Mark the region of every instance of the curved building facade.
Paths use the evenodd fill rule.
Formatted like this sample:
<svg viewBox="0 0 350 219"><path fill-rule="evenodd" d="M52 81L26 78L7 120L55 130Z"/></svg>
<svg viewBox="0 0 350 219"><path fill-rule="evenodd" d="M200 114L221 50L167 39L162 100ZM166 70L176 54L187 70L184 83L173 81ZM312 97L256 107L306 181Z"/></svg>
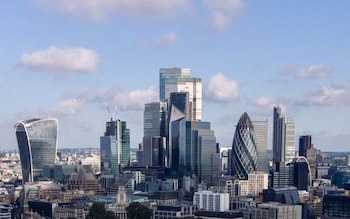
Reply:
<svg viewBox="0 0 350 219"><path fill-rule="evenodd" d="M42 174L42 165L54 165L56 157L57 149L57 141L58 123L57 119L53 118L49 118L47 119L32 119L24 121L19 122L15 124L15 129L21 163L23 183L28 182L33 182Z"/></svg>
<svg viewBox="0 0 350 219"><path fill-rule="evenodd" d="M253 125L247 113L245 111L240 118L237 124L234 136L232 148L232 169L233 175L238 177L240 179L248 179L248 174L256 171L257 165L257 152L256 143Z"/></svg>

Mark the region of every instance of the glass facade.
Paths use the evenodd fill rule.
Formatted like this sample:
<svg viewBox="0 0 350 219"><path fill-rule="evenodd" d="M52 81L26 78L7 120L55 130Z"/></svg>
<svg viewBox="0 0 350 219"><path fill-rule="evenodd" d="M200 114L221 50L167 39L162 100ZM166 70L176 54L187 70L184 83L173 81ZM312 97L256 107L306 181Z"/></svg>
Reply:
<svg viewBox="0 0 350 219"><path fill-rule="evenodd" d="M126 126L126 122L118 120L113 120L112 117L110 122L106 122L106 130L103 136L100 137L100 146L101 172L104 174L110 174L114 175L118 173L120 166L130 166L130 130Z"/></svg>
<svg viewBox="0 0 350 219"><path fill-rule="evenodd" d="M233 175L237 176L240 179L248 179L248 174L256 171L257 161L257 154L256 143L253 125L247 113L243 113L239 120L235 131L232 148L232 165Z"/></svg>
<svg viewBox="0 0 350 219"><path fill-rule="evenodd" d="M176 92L189 92L189 100L192 105L191 120L202 120L202 85L201 78L194 78L190 77L190 69L186 68L163 68L159 70L160 74L160 82L159 95L161 101L169 101L171 93Z"/></svg>
<svg viewBox="0 0 350 219"><path fill-rule="evenodd" d="M51 118L46 119L33 119L19 122L15 125L15 129L18 146L20 155L22 170L23 183L28 182L34 182L42 174L42 165L53 165L55 164L57 149L57 141L58 123L57 119Z"/></svg>

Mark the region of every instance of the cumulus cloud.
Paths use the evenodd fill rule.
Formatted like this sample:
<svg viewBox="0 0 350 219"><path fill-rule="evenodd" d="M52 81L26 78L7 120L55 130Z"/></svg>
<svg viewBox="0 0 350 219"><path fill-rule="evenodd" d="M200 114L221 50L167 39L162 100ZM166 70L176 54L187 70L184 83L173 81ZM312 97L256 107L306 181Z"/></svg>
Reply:
<svg viewBox="0 0 350 219"><path fill-rule="evenodd" d="M320 64L318 65L312 65L307 67L300 70L297 76L302 79L316 78L328 76L332 73L333 69L334 68L330 65L324 64Z"/></svg>
<svg viewBox="0 0 350 219"><path fill-rule="evenodd" d="M282 105L284 104L279 104L279 103L278 99L271 97L266 96L262 96L257 99L250 102L249 104L255 107L254 112L255 114L264 115L271 115L272 113L272 109L276 106L278 105L282 110L284 112L288 111L287 110L286 106Z"/></svg>
<svg viewBox="0 0 350 219"><path fill-rule="evenodd" d="M148 89L135 90L128 93L124 93L122 89L118 86L113 88L104 89L99 92L94 99L94 101L102 103L108 103L108 105L116 106L118 109L127 111L134 110L144 110L144 104L158 100L158 92L156 88L152 87L146 88Z"/></svg>
<svg viewBox="0 0 350 219"><path fill-rule="evenodd" d="M62 100L55 104L46 108L41 108L33 110L21 112L20 115L21 118L25 118L38 117L45 117L45 116L49 117L53 117L61 119L65 119L74 118L77 114L90 99L90 94L88 90L83 90L69 94L65 94Z"/></svg>
<svg viewBox="0 0 350 219"><path fill-rule="evenodd" d="M223 30L227 28L231 23L234 18L244 7L244 5L243 0L214 0L216 1L210 0L203 0L203 5L209 12L208 21L208 25L209 27L214 29Z"/></svg>
<svg viewBox="0 0 350 219"><path fill-rule="evenodd" d="M134 1L126 0L59 0L36 0L37 4L44 9L75 16L91 20L100 20L105 18L109 15L114 13L129 17L142 18L168 17L175 16L179 12L187 9L190 5L188 0L165 0L167 1L151 0Z"/></svg>
<svg viewBox="0 0 350 219"><path fill-rule="evenodd" d="M315 64L317 65L312 65L305 67L301 68L295 65L291 65L279 71L283 74L294 77L300 79L312 79L330 76L332 74L333 70L334 69L332 65L326 64Z"/></svg>
<svg viewBox="0 0 350 219"><path fill-rule="evenodd" d="M83 48L58 48L55 46L50 46L48 49L24 54L20 57L19 65L37 71L46 71L54 73L60 73L78 72L87 73L91 72L96 71L99 62L99 58L98 54L94 51L89 49Z"/></svg>
<svg viewBox="0 0 350 219"><path fill-rule="evenodd" d="M305 94L301 97L295 101L298 105L305 106L346 106L350 105L350 92L349 88L342 85L328 85L323 87L309 92Z"/></svg>
<svg viewBox="0 0 350 219"><path fill-rule="evenodd" d="M224 74L220 73L219 73L215 75L209 80L209 81L207 85L205 85L203 91L205 99L206 98L211 101L216 102L231 102L237 98L239 93L239 87L237 82L233 80L229 80Z"/></svg>

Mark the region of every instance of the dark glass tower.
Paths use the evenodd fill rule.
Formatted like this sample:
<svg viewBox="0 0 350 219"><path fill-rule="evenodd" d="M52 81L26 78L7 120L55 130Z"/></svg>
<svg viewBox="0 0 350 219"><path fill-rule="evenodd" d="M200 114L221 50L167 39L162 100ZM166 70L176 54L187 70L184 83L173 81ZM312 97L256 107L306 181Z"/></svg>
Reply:
<svg viewBox="0 0 350 219"><path fill-rule="evenodd" d="M254 132L254 128L250 119L247 113L243 113L238 122L235 130L232 148L232 167L233 175L238 177L240 179L248 179L248 174L256 171L257 163L257 153L255 136Z"/></svg>
<svg viewBox="0 0 350 219"><path fill-rule="evenodd" d="M117 175L119 171L119 167L124 167L130 165L130 130L126 126L126 122L118 119L114 120L112 117L110 122L106 122L106 130L103 136L100 137L100 148L101 170L102 174L110 175Z"/></svg>
<svg viewBox="0 0 350 219"><path fill-rule="evenodd" d="M15 129L18 146L20 157L22 170L23 184L27 182L34 182L37 178L41 176L42 172L42 165L53 165L55 164L57 149L57 141L58 123L57 119L53 118L49 118L47 119L33 119L19 122L15 124Z"/></svg>

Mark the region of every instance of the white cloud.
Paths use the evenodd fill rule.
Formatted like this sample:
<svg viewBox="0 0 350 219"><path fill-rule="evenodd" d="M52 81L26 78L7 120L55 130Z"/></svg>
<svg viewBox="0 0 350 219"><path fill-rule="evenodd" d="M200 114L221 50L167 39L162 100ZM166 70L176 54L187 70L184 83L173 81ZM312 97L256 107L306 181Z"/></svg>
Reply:
<svg viewBox="0 0 350 219"><path fill-rule="evenodd" d="M269 107L276 103L275 99L271 97L267 97L263 96L252 102L252 104L258 107L264 107L268 106Z"/></svg>
<svg viewBox="0 0 350 219"><path fill-rule="evenodd" d="M83 48L58 48L55 46L50 46L48 49L29 53L26 53L22 55L19 62L20 66L24 66L36 71L48 71L54 73L62 72L66 73L71 72L84 72L86 73L96 71L99 62L99 58L98 54L94 51L89 49Z"/></svg>
<svg viewBox="0 0 350 219"><path fill-rule="evenodd" d="M117 86L118 87L113 87L101 90L95 97L93 101L109 105L110 106L114 106L118 109L126 111L139 110L143 110L145 103L153 102L158 100L158 92L156 88L152 87L145 89L139 90L135 90L128 93L124 93L121 88Z"/></svg>
<svg viewBox="0 0 350 219"><path fill-rule="evenodd" d="M186 10L189 6L189 0L168 0L164 1L156 0L144 0L140 1L122 0L37 0L37 4L41 7L48 10L52 10L57 12L75 16L91 20L99 20L103 19L109 15L115 13L123 15L128 17L145 18L168 17L174 16L180 11Z"/></svg>
<svg viewBox="0 0 350 219"><path fill-rule="evenodd" d="M158 46L166 46L175 44L176 40L176 33L174 32L169 32L167 33L166 33L162 36L155 40L155 45Z"/></svg>
<svg viewBox="0 0 350 219"><path fill-rule="evenodd" d="M285 75L291 76L300 79L313 79L322 77L326 77L331 75L333 71L333 66L328 64L315 64L317 65L312 65L305 67L301 68L295 65L291 65L284 68L279 71L280 72Z"/></svg>
<svg viewBox="0 0 350 219"><path fill-rule="evenodd" d="M250 102L249 104L255 107L254 112L254 113L259 115L263 115L267 116L272 114L272 111L275 106L279 106L282 110L282 112L286 113L287 111L287 107L284 105L279 103L279 100L276 98L266 96L262 96L255 100Z"/></svg>
<svg viewBox="0 0 350 219"><path fill-rule="evenodd" d="M32 110L24 111L19 114L19 118L46 117L54 117L60 119L69 119L74 118L81 109L91 100L91 96L90 91L86 89L83 89L78 91L69 93L63 95L63 97L60 101L53 105L49 106L45 108L40 108Z"/></svg>
<svg viewBox="0 0 350 219"><path fill-rule="evenodd" d="M340 85L329 85L322 87L322 88L311 91L305 94L300 98L295 101L298 105L305 106L346 106L350 105L350 91L347 87Z"/></svg>
<svg viewBox="0 0 350 219"><path fill-rule="evenodd" d="M209 9L208 24L209 27L214 29L223 30L227 28L231 23L234 18L244 7L244 5L243 0L203 0L203 4L204 8Z"/></svg>
<svg viewBox="0 0 350 219"><path fill-rule="evenodd" d="M297 76L302 79L306 79L323 77L328 76L332 73L333 69L334 68L330 65L324 64L321 64L317 65L312 65L307 67L300 70Z"/></svg>
<svg viewBox="0 0 350 219"><path fill-rule="evenodd" d="M216 102L231 102L237 98L239 93L239 87L237 82L233 80L229 80L226 76L221 73L218 73L211 78L206 86L204 86L203 93L204 93L204 97L208 99L209 100Z"/></svg>

